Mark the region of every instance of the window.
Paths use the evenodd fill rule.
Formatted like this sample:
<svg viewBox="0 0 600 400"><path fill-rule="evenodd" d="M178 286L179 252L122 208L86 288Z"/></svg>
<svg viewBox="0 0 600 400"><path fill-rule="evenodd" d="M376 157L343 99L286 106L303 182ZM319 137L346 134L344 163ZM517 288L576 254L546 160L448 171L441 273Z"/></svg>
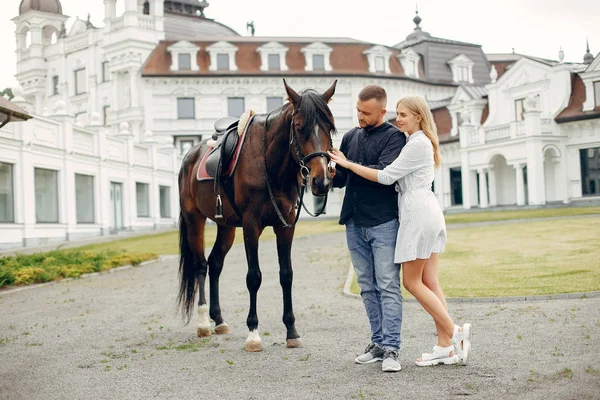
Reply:
<svg viewBox="0 0 600 400"><path fill-rule="evenodd" d="M281 69L280 62L280 55L278 54L268 54L268 70L279 70Z"/></svg>
<svg viewBox="0 0 600 400"><path fill-rule="evenodd" d="M110 120L111 105L107 105L103 107L103 125L106 126L110 126L111 121Z"/></svg>
<svg viewBox="0 0 600 400"><path fill-rule="evenodd" d="M324 71L325 69L325 60L324 55L320 54L313 54L312 59L313 66L313 70L318 71Z"/></svg>
<svg viewBox="0 0 600 400"><path fill-rule="evenodd" d="M449 169L450 174L451 194L451 203L453 206L458 205L463 205L462 194L462 178L461 167L457 167Z"/></svg>
<svg viewBox="0 0 600 400"><path fill-rule="evenodd" d="M581 177L582 187L582 196L589 196L593 195L596 196L600 195L600 147L595 148L581 149L580 152Z"/></svg>
<svg viewBox="0 0 600 400"><path fill-rule="evenodd" d="M518 121L523 121L524 119L524 99L519 99L515 101L515 120Z"/></svg>
<svg viewBox="0 0 600 400"><path fill-rule="evenodd" d="M595 99L595 106L598 107L600 106L600 81L597 81L593 83L594 87Z"/></svg>
<svg viewBox="0 0 600 400"><path fill-rule="evenodd" d="M86 73L85 68L84 68L74 71L75 75L75 95L77 95L85 93L87 89L86 88Z"/></svg>
<svg viewBox="0 0 600 400"><path fill-rule="evenodd" d="M13 164L0 163L0 223L14 222L14 198L13 175Z"/></svg>
<svg viewBox="0 0 600 400"><path fill-rule="evenodd" d="M185 155L194 145L194 140L181 140L180 143L180 151L182 155Z"/></svg>
<svg viewBox="0 0 600 400"><path fill-rule="evenodd" d="M244 105L244 98L240 97L229 97L228 100L228 116L239 117L243 114L245 108Z"/></svg>
<svg viewBox="0 0 600 400"><path fill-rule="evenodd" d="M191 57L189 53L181 53L179 54L178 55L178 62L179 70L191 70Z"/></svg>
<svg viewBox="0 0 600 400"><path fill-rule="evenodd" d="M376 56L375 59L375 72L385 72L385 61L384 57L380 56Z"/></svg>
<svg viewBox="0 0 600 400"><path fill-rule="evenodd" d="M159 186L159 190L160 212L160 218L171 218L170 199L170 187L166 186Z"/></svg>
<svg viewBox="0 0 600 400"><path fill-rule="evenodd" d="M35 168L34 173L35 200L36 212L36 223L59 223L58 192L58 172L54 170Z"/></svg>
<svg viewBox="0 0 600 400"><path fill-rule="evenodd" d="M195 119L195 98L178 98L177 101L178 115L178 119Z"/></svg>
<svg viewBox="0 0 600 400"><path fill-rule="evenodd" d="M282 106L283 104L283 98L281 97L267 97L267 111L270 111L278 108Z"/></svg>
<svg viewBox="0 0 600 400"><path fill-rule="evenodd" d="M150 217L149 194L149 184L136 182L136 197L137 213L137 217Z"/></svg>
<svg viewBox="0 0 600 400"><path fill-rule="evenodd" d="M52 95L56 95L59 94L58 88L59 82L59 75L58 77L57 75L52 77Z"/></svg>
<svg viewBox="0 0 600 400"><path fill-rule="evenodd" d="M457 81L460 82L468 82L469 80L469 70L468 66L464 65L460 65L462 66L457 66Z"/></svg>
<svg viewBox="0 0 600 400"><path fill-rule="evenodd" d="M410 60L408 64L409 68L408 69L408 75L411 76L415 76L416 74L416 64L414 60Z"/></svg>
<svg viewBox="0 0 600 400"><path fill-rule="evenodd" d="M75 187L76 219L77 223L95 223L94 196L94 188L93 183L94 177L89 175L75 174Z"/></svg>
<svg viewBox="0 0 600 400"><path fill-rule="evenodd" d="M110 77L109 64L106 60L105 62L102 62L102 82L106 82L110 81Z"/></svg>
<svg viewBox="0 0 600 400"><path fill-rule="evenodd" d="M217 70L230 70L229 61L229 54L217 54Z"/></svg>

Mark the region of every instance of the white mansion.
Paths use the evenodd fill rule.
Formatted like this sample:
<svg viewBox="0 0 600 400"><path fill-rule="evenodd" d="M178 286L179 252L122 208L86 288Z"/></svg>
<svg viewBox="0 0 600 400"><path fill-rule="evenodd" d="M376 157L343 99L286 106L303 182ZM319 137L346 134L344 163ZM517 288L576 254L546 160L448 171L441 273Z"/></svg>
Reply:
<svg viewBox="0 0 600 400"><path fill-rule="evenodd" d="M283 76L294 89L326 90L335 78L339 80L331 106L340 134L334 140L339 143L344 132L356 125L355 101L361 88L368 84L379 84L388 91L390 120L394 117L393 106L401 96L416 94L426 97L433 111L442 144L443 162L434 182L434 191L445 209L577 202L600 195L600 59L587 52L582 63L568 63L515 54L485 54L479 45L434 37L421 29L419 16L414 17L415 29L405 40L391 47L345 38L241 36L232 29L205 16L206 0L124 0L124 15L116 15L116 0L105 0L104 26L98 27L77 18L67 33L60 0L22 0L14 22L16 27L18 87L14 88L12 103L28 111L33 118L23 122L0 109L0 249L128 230L175 226L178 214L177 175L181 158L189 148L212 133L213 122L224 115L239 116L246 108L265 113L284 102ZM343 192L336 190L330 196L327 212L330 216L338 213Z"/></svg>

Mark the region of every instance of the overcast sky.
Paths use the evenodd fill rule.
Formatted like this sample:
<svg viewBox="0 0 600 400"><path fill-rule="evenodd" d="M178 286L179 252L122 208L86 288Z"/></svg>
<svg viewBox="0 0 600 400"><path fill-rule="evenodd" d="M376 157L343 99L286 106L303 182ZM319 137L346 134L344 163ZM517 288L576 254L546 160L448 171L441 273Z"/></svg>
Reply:
<svg viewBox="0 0 600 400"><path fill-rule="evenodd" d="M600 0L509 0L498 1L480 0L419 0L418 5L422 28L433 36L480 44L486 53L515 52L557 60L560 47L565 51L565 61L581 62L585 52L586 38L589 38L590 50L595 56L600 50ZM414 28L415 1L395 0L369 0L358 2L347 0L209 0L210 5L205 11L205 15L229 26L242 35L247 35L246 22L251 20L255 22L256 36L299 36L348 37L391 46L403 40ZM0 0L0 40L3 52L0 67L0 90L15 83L16 66L14 24L10 19L18 15L18 6L22 0ZM84 20L90 12L92 22L97 26L103 26L104 11L103 0L61 0L63 13L71 17L67 28L77 15ZM123 10L123 0L117 0L118 10Z"/></svg>

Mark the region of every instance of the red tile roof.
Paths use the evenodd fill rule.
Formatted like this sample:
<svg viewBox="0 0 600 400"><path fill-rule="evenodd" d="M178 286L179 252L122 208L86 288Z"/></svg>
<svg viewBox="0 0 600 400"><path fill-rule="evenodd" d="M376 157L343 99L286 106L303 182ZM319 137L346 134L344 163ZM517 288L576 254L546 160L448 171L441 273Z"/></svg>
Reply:
<svg viewBox="0 0 600 400"><path fill-rule="evenodd" d="M455 142L459 140L459 136L451 136L452 123L452 119L450 113L446 107L436 109L432 110L432 113L437 129L440 144Z"/></svg>
<svg viewBox="0 0 600 400"><path fill-rule="evenodd" d="M286 63L289 71L260 71L261 61L257 48L266 43L259 40L253 41L243 40L237 41L233 38L226 41L237 47L236 59L237 71L209 71L210 58L206 48L217 41L192 41L202 49L198 52L197 61L200 71L171 71L171 55L166 48L177 42L171 41L161 41L148 58L143 68L142 76L146 77L161 76L209 76L238 75L331 75L392 77L398 79L415 79L406 77L400 62L396 57L401 50L385 47L393 54L390 58L390 74L369 72L369 64L364 51L374 46L374 44L349 40L345 42L338 40L334 42L320 41L332 48L330 60L333 71L329 72L319 71L305 71L305 56L300 50L312 42L305 40L294 42L288 38L280 42L289 49L286 54ZM419 68L422 76L422 66L420 62ZM269 38L276 42L278 38Z"/></svg>
<svg viewBox="0 0 600 400"><path fill-rule="evenodd" d="M568 106L555 117L556 123L561 123L580 120L600 118L600 106L596 106L593 110L582 112L584 102L586 101L586 93L585 86L580 76L576 74L571 74L571 94Z"/></svg>

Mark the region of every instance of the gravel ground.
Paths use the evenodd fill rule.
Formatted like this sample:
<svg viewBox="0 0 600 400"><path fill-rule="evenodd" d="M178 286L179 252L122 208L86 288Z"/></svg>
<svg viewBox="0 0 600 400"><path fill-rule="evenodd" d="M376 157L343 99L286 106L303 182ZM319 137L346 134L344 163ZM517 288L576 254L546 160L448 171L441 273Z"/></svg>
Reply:
<svg viewBox="0 0 600 400"><path fill-rule="evenodd" d="M261 242L263 282L258 298L260 331L266 349L261 353L244 352L248 295L245 286L246 265L243 246L237 245L230 251L221 280L222 308L233 334L200 339L195 336L195 321L186 326L175 313L175 297L177 290L177 260L171 257L152 264L16 291L0 291L0 399L187 399L208 397L230 399L352 399L373 398L434 399L470 396L483 399L600 399L600 369L596 357L600 352L600 297L526 301L470 302L450 302L450 311L456 321L473 323L473 348L468 366L415 367L414 359L435 345L434 326L429 316L413 300L404 303L403 341L400 359L404 370L397 373L381 373L380 364L354 365L353 358L365 347L369 338L368 324L361 300L342 294L349 261L343 233L297 238L294 245L294 304L298 330L303 337L304 348L290 349L285 348L285 328L281 321L282 303L274 241Z"/></svg>

